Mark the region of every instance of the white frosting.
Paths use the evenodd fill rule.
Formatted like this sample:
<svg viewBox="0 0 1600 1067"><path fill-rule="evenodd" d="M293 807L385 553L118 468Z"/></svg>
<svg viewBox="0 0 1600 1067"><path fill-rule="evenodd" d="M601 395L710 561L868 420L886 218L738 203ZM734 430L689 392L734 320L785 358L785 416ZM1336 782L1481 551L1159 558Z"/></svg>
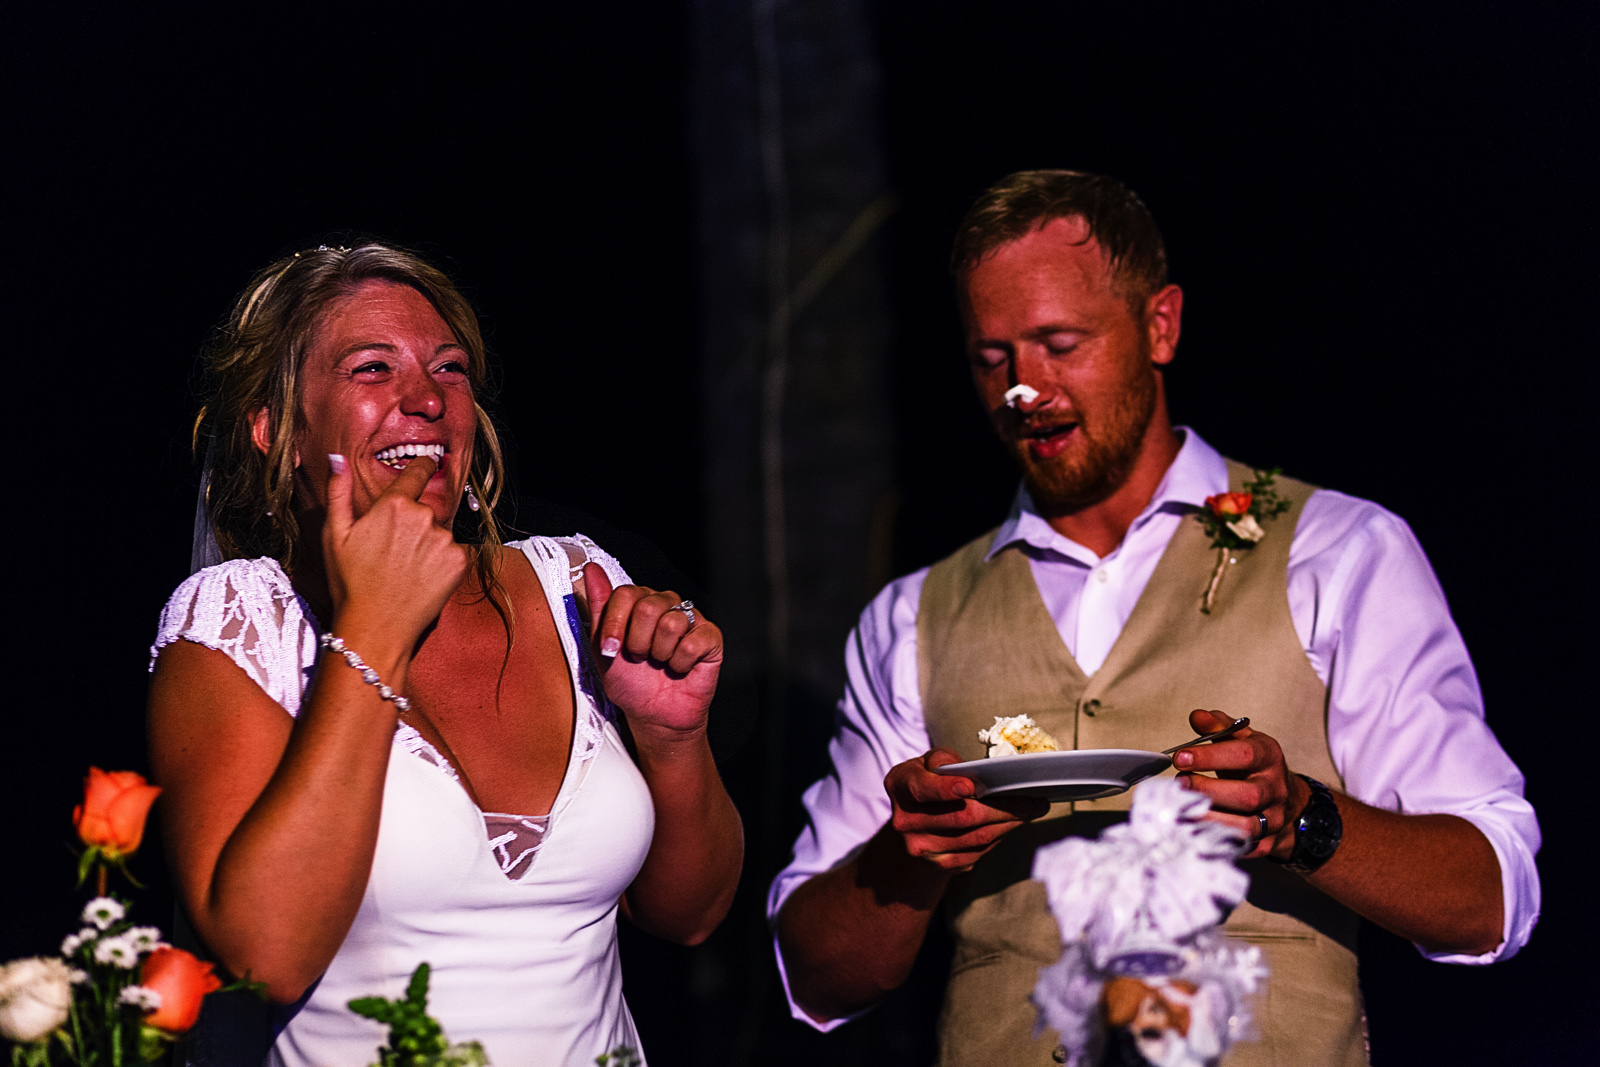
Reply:
<svg viewBox="0 0 1600 1067"><path fill-rule="evenodd" d="M986 758L998 758L1018 755L1019 751L1012 739L1025 737L1027 732L1036 731L1045 737L1050 736L1040 729L1032 718L1026 715L1004 717L996 716L992 727L978 731L978 739L989 746Z"/></svg>
<svg viewBox="0 0 1600 1067"><path fill-rule="evenodd" d="M1010 388L1004 395L1006 406L1014 408L1019 401L1023 403L1030 403L1037 399L1039 395L1037 390L1025 384L1019 384Z"/></svg>

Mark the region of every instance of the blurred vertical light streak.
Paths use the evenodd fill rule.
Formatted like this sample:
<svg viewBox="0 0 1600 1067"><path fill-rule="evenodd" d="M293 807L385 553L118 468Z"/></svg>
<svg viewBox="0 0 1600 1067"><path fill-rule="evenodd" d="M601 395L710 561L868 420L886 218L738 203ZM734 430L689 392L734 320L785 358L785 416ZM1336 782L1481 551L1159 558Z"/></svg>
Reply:
<svg viewBox="0 0 1600 1067"><path fill-rule="evenodd" d="M766 699L764 703L763 760L760 825L768 830L756 851L763 871L773 868L779 846L771 830L781 823L784 777L781 773L785 740L788 734L787 695L789 668L790 591L787 551L782 430L791 320L789 298L790 210L783 140L781 77L776 24L776 0L753 0L751 25L756 81L758 143L767 209L767 294L768 314L762 379L760 440L765 568L768 589ZM760 1011L748 1012L740 1037L740 1053L753 1055L761 1037ZM752 958L753 988L764 991L770 985L762 961Z"/></svg>
<svg viewBox="0 0 1600 1067"><path fill-rule="evenodd" d="M787 673L789 642L789 592L783 475L782 415L788 366L791 313L789 291L790 225L788 189L784 153L780 70L775 19L776 0L753 0L752 31L756 69L759 150L767 204L767 286L768 320L762 381L761 464L762 475L765 561L769 597L767 627L770 677L780 690Z"/></svg>
<svg viewBox="0 0 1600 1067"><path fill-rule="evenodd" d="M893 498L891 436L883 381L888 331L878 235L897 202L886 190L876 119L877 67L861 0L693 0L690 23L695 54L691 122L696 165L703 334L707 532L713 608L728 637L728 660L714 715L760 717L757 744L723 769L747 825L746 886L738 905L742 939L695 965L715 988L740 990L739 1023L696 1036L698 1062L755 1063L781 1020L769 932L761 903L765 883L783 864L797 828L798 794L824 770L833 709L845 681L841 654L846 634L885 567L868 563L883 537L883 502ZM697 996L691 1013L726 1011Z"/></svg>

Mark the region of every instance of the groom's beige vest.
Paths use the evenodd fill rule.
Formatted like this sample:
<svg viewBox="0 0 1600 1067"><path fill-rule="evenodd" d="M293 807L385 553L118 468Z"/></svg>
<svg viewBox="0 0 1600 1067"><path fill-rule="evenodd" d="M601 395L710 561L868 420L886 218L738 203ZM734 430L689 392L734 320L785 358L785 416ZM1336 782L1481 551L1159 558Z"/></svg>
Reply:
<svg viewBox="0 0 1600 1067"><path fill-rule="evenodd" d="M1164 749L1191 735L1186 715L1197 707L1243 716L1282 745L1290 768L1341 789L1326 737L1326 692L1296 637L1287 602L1287 561L1296 521L1313 487L1280 477L1278 493L1294 503L1287 515L1265 522L1266 536L1254 548L1233 552L1209 615L1200 608L1217 556L1198 520L1184 518L1102 668L1087 678L1068 652L1038 593L1026 557L1013 546L986 561L992 532L932 568L922 591L917 625L921 692L931 741L975 760L986 753L976 734L998 715L1029 714L1066 748ZM1054 805L1047 817L1009 834L971 872L954 878L945 899L956 946L940 1029L941 1065L968 1067L1042 1067L1059 1062L1053 1030L1031 1039L1036 1014L1028 999L1040 969L1060 956L1059 932L1040 885L1029 878L1034 849L1066 835L1092 836L1123 817L1131 798L1126 794L1098 801ZM1253 1003L1260 1039L1238 1044L1224 1060L1226 1067L1345 1067L1367 1063L1355 952L1356 917L1273 863L1249 862L1250 895L1225 924L1229 936L1261 947L1271 977ZM1229 461L1230 484L1237 490L1251 471Z"/></svg>

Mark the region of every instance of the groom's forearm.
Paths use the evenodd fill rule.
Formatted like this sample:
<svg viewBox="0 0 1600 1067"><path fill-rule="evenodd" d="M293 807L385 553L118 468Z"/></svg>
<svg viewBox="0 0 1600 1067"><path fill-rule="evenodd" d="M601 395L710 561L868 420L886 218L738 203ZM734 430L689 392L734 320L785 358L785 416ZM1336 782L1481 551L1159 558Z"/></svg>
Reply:
<svg viewBox="0 0 1600 1067"><path fill-rule="evenodd" d="M865 1010L903 982L908 975L951 874L933 863L909 856L900 836L886 825L852 861L813 877L795 889L779 913L776 930L793 999L815 1020L823 1022Z"/></svg>

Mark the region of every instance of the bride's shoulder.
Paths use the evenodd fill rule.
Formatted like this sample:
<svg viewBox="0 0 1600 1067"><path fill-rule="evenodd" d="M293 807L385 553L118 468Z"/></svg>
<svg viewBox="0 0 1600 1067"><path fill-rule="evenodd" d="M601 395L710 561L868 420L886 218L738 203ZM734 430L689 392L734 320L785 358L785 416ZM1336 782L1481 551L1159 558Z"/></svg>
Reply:
<svg viewBox="0 0 1600 1067"><path fill-rule="evenodd" d="M286 701L284 685L270 684L252 666L279 658L274 650L299 647L308 639L305 632L310 621L282 567L274 559L233 559L198 571L182 582L165 604L159 620L157 636L150 650L152 668L161 649L181 639L228 653L282 703Z"/></svg>
<svg viewBox="0 0 1600 1067"><path fill-rule="evenodd" d="M281 600L295 597L292 584L279 563L267 556L253 559L232 559L195 572L179 585L168 601L167 608L191 605L198 601L233 600L256 601Z"/></svg>
<svg viewBox="0 0 1600 1067"><path fill-rule="evenodd" d="M631 583L627 573L616 559L583 533L576 533L570 536L558 537L539 536L507 543L503 548L517 550L523 554L540 574L541 578L552 577L561 572L566 574L568 585L581 582L584 565L590 562L596 563L605 571L613 586Z"/></svg>
<svg viewBox="0 0 1600 1067"><path fill-rule="evenodd" d="M517 550L527 559L547 594L554 593L556 601L569 594L576 600L580 616L587 618L588 591L584 579L584 567L591 562L601 566L613 588L633 582L618 560L580 532L567 537L532 537L519 541L507 543L503 548Z"/></svg>

